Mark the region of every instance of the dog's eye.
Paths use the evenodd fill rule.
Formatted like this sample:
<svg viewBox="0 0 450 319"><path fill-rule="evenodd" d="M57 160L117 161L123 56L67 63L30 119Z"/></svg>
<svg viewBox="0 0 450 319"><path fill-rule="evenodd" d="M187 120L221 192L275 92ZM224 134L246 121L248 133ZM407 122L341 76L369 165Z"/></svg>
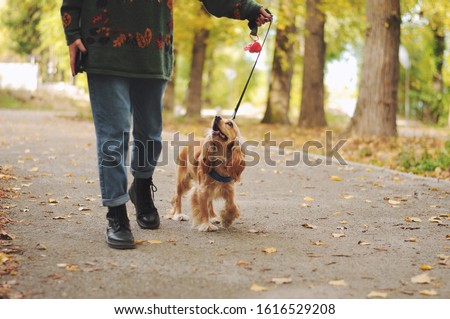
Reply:
<svg viewBox="0 0 450 319"><path fill-rule="evenodd" d="M231 122L229 122L225 123L231 127L233 127L233 123Z"/></svg>

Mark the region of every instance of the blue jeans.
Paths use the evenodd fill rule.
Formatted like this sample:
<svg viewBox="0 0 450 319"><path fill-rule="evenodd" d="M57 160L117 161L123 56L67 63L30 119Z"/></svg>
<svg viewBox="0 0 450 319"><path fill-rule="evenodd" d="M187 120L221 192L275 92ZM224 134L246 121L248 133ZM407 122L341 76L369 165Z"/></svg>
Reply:
<svg viewBox="0 0 450 319"><path fill-rule="evenodd" d="M96 133L99 177L103 205L111 207L122 205L129 200L127 189L127 170L126 165L130 135L130 127L133 122L132 134L133 138L130 169L133 176L137 178L151 178L162 149L162 97L168 81L157 79L143 79L94 74L88 74L88 82L90 98Z"/></svg>

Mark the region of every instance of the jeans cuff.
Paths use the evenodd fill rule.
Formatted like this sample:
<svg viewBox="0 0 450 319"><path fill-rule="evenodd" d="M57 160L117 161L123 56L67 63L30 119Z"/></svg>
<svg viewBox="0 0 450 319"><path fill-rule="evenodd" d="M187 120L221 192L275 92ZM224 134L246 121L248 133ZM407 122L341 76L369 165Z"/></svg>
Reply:
<svg viewBox="0 0 450 319"><path fill-rule="evenodd" d="M126 194L114 199L102 199L102 202L103 206L111 207L115 207L124 204L129 201L129 196L127 192Z"/></svg>

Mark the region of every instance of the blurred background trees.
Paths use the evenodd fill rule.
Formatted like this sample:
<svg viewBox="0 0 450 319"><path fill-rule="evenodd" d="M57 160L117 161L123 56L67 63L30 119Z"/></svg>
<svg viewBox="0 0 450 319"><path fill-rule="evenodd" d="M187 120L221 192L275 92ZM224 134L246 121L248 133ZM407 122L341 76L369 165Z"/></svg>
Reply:
<svg viewBox="0 0 450 319"><path fill-rule="evenodd" d="M450 50L450 0L398 0L394 1L354 0L260 0L275 16L274 23L259 63L244 99L242 109L252 109L252 114L263 122L287 125L299 125L306 128L325 127L332 117L345 114L342 105L347 108L348 132L358 135L395 136L397 119L415 120L442 126L450 124L449 106L450 102ZM225 114L234 108L256 56L243 52L243 47L251 41L246 22L214 18L205 12L198 0L186 0L175 4L175 39L176 67L165 98L167 109L191 116L200 116L204 110L221 108ZM0 2L0 62L25 61L39 63L41 82L54 82L63 81L85 87L85 75L72 79L69 72L67 50L59 14L60 0L41 1L35 0L14 1L4 0ZM336 92L326 83L333 64L339 61L342 74L354 70L346 59L350 56L357 61L356 84L346 92ZM399 44L408 52L410 64L408 69L398 63L398 48ZM388 5L395 5L389 14L379 9L384 2ZM349 95L339 102L335 97L345 93ZM267 26L260 28L260 37L267 30ZM389 47L383 47L384 40L389 39ZM392 38L383 38L390 33ZM393 19L392 10L396 12Z"/></svg>

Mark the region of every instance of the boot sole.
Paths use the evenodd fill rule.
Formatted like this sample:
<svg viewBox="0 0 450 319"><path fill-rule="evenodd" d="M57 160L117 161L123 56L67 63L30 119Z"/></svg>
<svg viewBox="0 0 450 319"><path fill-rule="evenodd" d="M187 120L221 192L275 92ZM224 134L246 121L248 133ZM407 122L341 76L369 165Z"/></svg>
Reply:
<svg viewBox="0 0 450 319"><path fill-rule="evenodd" d="M124 243L118 242L114 242L108 241L107 237L106 239L106 242L109 247L111 248L118 249L123 249L121 250L128 249L135 249L136 247L136 246L135 242L127 242L129 243L123 242Z"/></svg>

